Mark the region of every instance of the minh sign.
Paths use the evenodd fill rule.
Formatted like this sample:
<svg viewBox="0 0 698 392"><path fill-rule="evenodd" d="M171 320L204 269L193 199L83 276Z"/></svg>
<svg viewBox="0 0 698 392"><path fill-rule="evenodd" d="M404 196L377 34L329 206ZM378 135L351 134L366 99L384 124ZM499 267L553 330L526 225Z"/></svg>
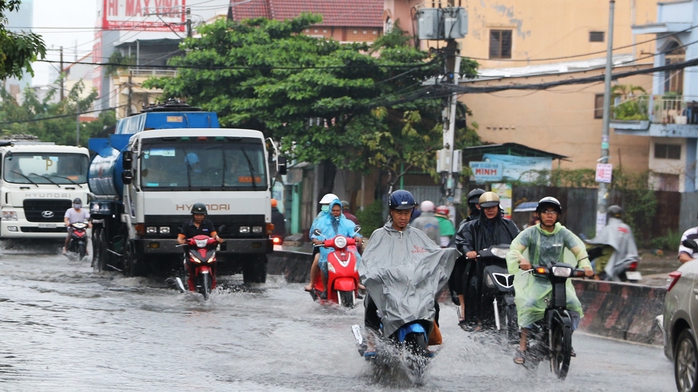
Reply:
<svg viewBox="0 0 698 392"><path fill-rule="evenodd" d="M476 182L482 182L501 181L503 177L503 163L499 162L470 162L470 167Z"/></svg>
<svg viewBox="0 0 698 392"><path fill-rule="evenodd" d="M153 31L185 31L185 18L186 0L103 0L102 25L102 30L130 30Z"/></svg>

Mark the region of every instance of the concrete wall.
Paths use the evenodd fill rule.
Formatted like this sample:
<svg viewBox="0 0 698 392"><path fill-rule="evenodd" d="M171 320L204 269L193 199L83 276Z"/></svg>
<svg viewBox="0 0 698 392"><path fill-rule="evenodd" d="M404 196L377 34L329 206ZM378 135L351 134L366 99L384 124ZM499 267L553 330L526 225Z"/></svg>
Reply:
<svg viewBox="0 0 698 392"><path fill-rule="evenodd" d="M574 284L586 316L581 320L579 330L595 335L649 344L661 345L663 342L660 330L654 324L654 318L662 312L666 289L662 288L631 284L576 280ZM308 283L311 258L310 253L300 252L276 251L269 256L268 273L274 275L284 275L288 283ZM450 300L449 296L442 296L442 301Z"/></svg>

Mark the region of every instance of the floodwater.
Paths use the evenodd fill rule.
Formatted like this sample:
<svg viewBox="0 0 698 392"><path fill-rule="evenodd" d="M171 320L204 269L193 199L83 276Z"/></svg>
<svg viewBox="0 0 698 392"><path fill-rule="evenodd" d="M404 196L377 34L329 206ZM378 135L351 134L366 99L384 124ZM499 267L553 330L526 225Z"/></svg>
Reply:
<svg viewBox="0 0 698 392"><path fill-rule="evenodd" d="M197 294L181 293L167 288L162 280L124 277L116 272L93 273L88 261L76 261L57 254L36 254L27 249L3 254L0 262L0 391L185 391L200 390L223 391L401 391L405 390L482 391L502 390L567 391L675 391L671 363L664 358L661 348L638 345L574 334L574 346L578 356L573 360L568 378L563 382L556 380L544 362L533 372L512 362L513 352L482 333L466 333L457 327L455 309L450 303L442 305L441 326L444 342L419 385L399 373L379 372L357 354L350 325L362 323L363 306L348 310L322 306L312 301L300 284L287 284L280 276L269 276L267 284L251 289L242 287L240 276L221 277L223 285L206 302Z"/></svg>

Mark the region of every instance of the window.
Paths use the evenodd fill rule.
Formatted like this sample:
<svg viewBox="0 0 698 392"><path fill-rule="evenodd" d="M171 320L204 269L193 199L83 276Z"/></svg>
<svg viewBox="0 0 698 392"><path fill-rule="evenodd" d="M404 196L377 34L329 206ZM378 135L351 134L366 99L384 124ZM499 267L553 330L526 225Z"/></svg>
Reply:
<svg viewBox="0 0 698 392"><path fill-rule="evenodd" d="M604 42L604 38L605 33L602 31L592 31L590 32L589 33L589 42Z"/></svg>
<svg viewBox="0 0 698 392"><path fill-rule="evenodd" d="M655 143L654 158L661 159L672 159L676 160L681 159L681 145L671 144L663 144Z"/></svg>
<svg viewBox="0 0 698 392"><path fill-rule="evenodd" d="M603 117L604 94L595 94L594 118L595 119L602 119Z"/></svg>
<svg viewBox="0 0 698 392"><path fill-rule="evenodd" d="M512 30L491 30L490 33L489 56L490 59L507 59L511 58L512 38Z"/></svg>

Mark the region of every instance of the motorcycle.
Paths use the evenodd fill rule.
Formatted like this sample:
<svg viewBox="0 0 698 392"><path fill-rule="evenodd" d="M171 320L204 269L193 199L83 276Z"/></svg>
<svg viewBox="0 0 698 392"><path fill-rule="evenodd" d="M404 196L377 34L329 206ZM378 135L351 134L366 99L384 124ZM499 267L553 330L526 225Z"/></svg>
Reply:
<svg viewBox="0 0 698 392"><path fill-rule="evenodd" d="M529 333L528 359L523 366L529 366L529 361L535 368L541 360L549 359L551 369L559 379L564 380L568 372L572 353L572 339L573 323L572 316L567 308L567 302L566 283L569 278L576 277L585 277L585 269L577 269L568 264L560 263L551 263L533 268L529 271L536 276L548 279L552 285L552 292L542 319L534 323Z"/></svg>
<svg viewBox="0 0 698 392"><path fill-rule="evenodd" d="M204 299L208 299L213 289L216 289L216 251L219 244L216 239L206 235L198 235L185 240L185 244L179 245L177 247L186 247L185 251L183 261L187 284L186 288L180 276L176 276L175 281L177 286L181 292L189 291L201 293Z"/></svg>
<svg viewBox="0 0 698 392"><path fill-rule="evenodd" d="M68 246L67 251L78 255L78 259L81 260L85 257L86 253L87 241L87 236L86 232L89 225L85 222L77 222L69 224L69 227L72 231L70 240Z"/></svg>
<svg viewBox="0 0 698 392"><path fill-rule="evenodd" d="M327 267L328 272L327 281L327 291L323 281L323 273L319 273L313 283L313 289L309 292L314 301L320 299L322 294L326 292L327 296L326 301L339 304L341 306L351 308L355 306L359 297L359 278L357 260L354 252L348 250L348 246L355 246L356 242L354 238L346 237L342 235L338 235L333 238L324 240L323 245L316 245L334 249L328 256ZM319 229L314 229L313 234L317 236L323 236ZM359 231L361 227L355 226L355 232Z"/></svg>
<svg viewBox="0 0 698 392"><path fill-rule="evenodd" d="M613 269L613 276L609 276L604 270L598 275L600 280L608 281L637 282L642 281L642 275L637 269L641 258L635 259L628 259L617 262ZM604 250L604 246L596 246L594 247L588 246L587 250L590 262L594 262L598 257L602 256Z"/></svg>
<svg viewBox="0 0 698 392"><path fill-rule="evenodd" d="M512 343L517 343L519 338L519 332L516 307L514 301L515 296L514 289L514 275L508 273L505 256L509 250L509 244L491 246L478 252L478 257L476 261L476 268L483 268L480 296L480 314L475 316L482 321L485 326L492 326L498 331L504 331L508 340ZM473 289L478 282L472 280L468 288ZM491 303L492 307L487 307L487 303Z"/></svg>

